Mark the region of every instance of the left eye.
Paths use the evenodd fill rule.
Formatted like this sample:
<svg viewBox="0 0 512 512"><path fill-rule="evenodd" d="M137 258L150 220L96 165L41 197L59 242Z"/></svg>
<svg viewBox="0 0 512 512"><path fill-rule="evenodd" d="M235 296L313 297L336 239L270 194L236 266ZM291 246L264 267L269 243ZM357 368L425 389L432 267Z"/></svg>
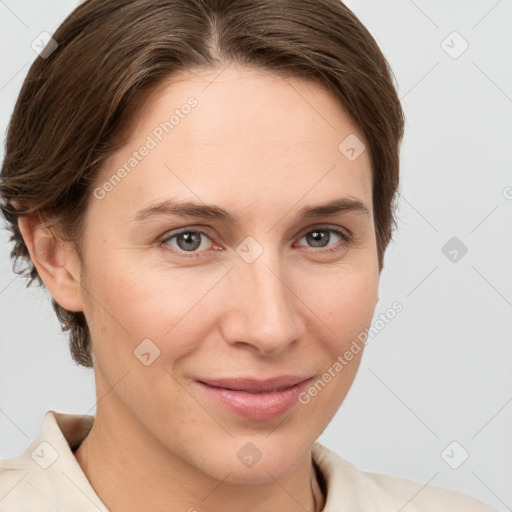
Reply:
<svg viewBox="0 0 512 512"><path fill-rule="evenodd" d="M338 230L329 228L319 228L310 231L305 234L301 239L305 238L308 242L313 244L312 247L319 247L321 248L329 246L327 245L331 240L331 234L334 233L338 237L344 242L349 242L349 237L342 232ZM335 249L335 247L330 246L329 250Z"/></svg>

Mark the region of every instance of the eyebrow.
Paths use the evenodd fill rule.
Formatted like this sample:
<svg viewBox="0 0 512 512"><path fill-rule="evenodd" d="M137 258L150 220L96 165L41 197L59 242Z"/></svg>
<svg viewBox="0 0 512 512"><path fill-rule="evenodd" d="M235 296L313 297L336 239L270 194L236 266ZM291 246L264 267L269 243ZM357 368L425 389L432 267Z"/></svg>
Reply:
<svg viewBox="0 0 512 512"><path fill-rule="evenodd" d="M163 216L176 215L184 217L191 217L218 220L234 225L239 224L239 218L235 215L216 205L211 205L201 204L189 201L182 202L169 199L137 211L132 220L137 221L142 221L151 217L163 215ZM371 215L370 209L361 201L357 199L349 197L344 197L320 205L303 207L298 213L298 220L304 220L321 216L325 216L348 212L362 213L370 217Z"/></svg>

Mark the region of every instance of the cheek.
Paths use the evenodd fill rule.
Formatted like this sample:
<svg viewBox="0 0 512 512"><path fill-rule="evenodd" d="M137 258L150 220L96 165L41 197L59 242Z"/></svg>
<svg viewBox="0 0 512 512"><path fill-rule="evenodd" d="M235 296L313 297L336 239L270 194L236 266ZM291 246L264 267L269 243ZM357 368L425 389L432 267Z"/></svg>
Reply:
<svg viewBox="0 0 512 512"><path fill-rule="evenodd" d="M117 360L132 356L134 351L144 339L149 339L157 346L163 361L166 357L172 359L188 354L194 347L194 340L198 340L198 331L209 327L205 306L209 304L208 291L212 289L219 278L218 272L201 272L198 268L184 270L158 267L144 264L143 260L124 261L114 253L104 255L90 270L91 277L88 320L94 340L116 340L118 343L108 343L109 347L101 347L105 351L110 351L109 355Z"/></svg>
<svg viewBox="0 0 512 512"><path fill-rule="evenodd" d="M364 272L354 268L350 269L346 268L330 273L330 279L321 279L317 276L310 276L305 280L310 281L309 291L304 297L304 302L309 305L315 314L312 318L318 327L316 331L310 325L310 331L315 337L316 348L311 353L311 357L317 361L318 378L299 398L300 405L313 417L323 418L318 425L318 436L334 415L342 403L350 389L357 373L365 347L361 335L370 326L378 296L378 273L369 268Z"/></svg>
<svg viewBox="0 0 512 512"><path fill-rule="evenodd" d="M331 345L331 350L340 350L369 325L373 316L378 297L378 287L379 279L378 272L371 267L362 269L347 265L342 267L334 267L330 269L324 269L318 272L302 273L299 277L296 288L301 299L312 311L319 327L325 330L326 339Z"/></svg>

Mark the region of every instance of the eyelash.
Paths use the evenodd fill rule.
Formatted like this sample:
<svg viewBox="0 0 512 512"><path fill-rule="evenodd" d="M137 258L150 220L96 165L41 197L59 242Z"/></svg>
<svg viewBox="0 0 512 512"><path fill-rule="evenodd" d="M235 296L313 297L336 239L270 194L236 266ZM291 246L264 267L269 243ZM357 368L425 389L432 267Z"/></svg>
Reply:
<svg viewBox="0 0 512 512"><path fill-rule="evenodd" d="M334 233L340 237L342 241L334 246L326 248L318 248L317 252L324 253L332 253L340 250L345 247L350 245L354 241L354 236L350 233L346 232L326 226L319 226L302 233L300 239L309 234L315 231L326 231ZM201 229L196 229L188 227L175 232L171 232L161 240L161 245L165 251L170 251L182 257L199 257L203 251L196 252L192 251L185 251L175 248L170 248L170 246L166 243L180 235L186 233L198 233L210 239L207 232ZM309 249L315 250L314 246Z"/></svg>

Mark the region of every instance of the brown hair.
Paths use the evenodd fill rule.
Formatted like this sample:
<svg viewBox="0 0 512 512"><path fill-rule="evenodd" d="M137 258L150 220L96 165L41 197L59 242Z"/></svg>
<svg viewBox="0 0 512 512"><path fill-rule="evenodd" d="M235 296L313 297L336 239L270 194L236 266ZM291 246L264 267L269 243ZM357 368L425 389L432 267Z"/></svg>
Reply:
<svg viewBox="0 0 512 512"><path fill-rule="evenodd" d="M375 40L352 12L338 0L86 0L70 14L53 35L58 46L51 54L39 56L33 63L23 84L8 127L5 156L0 176L1 211L7 221L14 247L11 253L14 271L43 286L18 227L18 217L36 212L42 215L48 228L56 227L62 238L72 242L79 256L84 215L95 183L103 164L125 141L138 107L157 86L177 72L195 67L219 67L231 62L266 70L283 77L298 77L322 83L343 105L368 142L373 172L373 199L379 267L383 269L383 256L395 226L394 203L399 181L399 149L404 127L404 116L392 79L392 73ZM70 330L70 349L76 364L92 368L90 333L83 313L67 311L52 298L52 304L64 331ZM26 268L18 268L21 259Z"/></svg>

